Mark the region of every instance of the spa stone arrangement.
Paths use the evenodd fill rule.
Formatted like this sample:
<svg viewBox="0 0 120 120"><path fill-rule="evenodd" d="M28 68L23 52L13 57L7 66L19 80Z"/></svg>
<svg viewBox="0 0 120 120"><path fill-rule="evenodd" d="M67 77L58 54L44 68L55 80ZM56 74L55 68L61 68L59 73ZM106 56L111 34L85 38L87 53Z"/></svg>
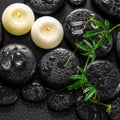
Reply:
<svg viewBox="0 0 120 120"><path fill-rule="evenodd" d="M0 13L1 17L0 32L0 105L0 120L6 120L10 119L17 120L120 120L120 69L119 65L120 59L120 32L119 28L120 10L120 1L114 0L66 0L18 0L11 0L9 1L5 0L0 2Z"/></svg>

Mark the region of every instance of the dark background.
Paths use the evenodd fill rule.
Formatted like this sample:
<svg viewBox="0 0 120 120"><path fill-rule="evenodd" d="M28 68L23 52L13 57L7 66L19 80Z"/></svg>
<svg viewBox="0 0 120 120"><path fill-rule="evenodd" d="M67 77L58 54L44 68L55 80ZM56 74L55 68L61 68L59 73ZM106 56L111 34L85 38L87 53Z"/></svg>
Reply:
<svg viewBox="0 0 120 120"><path fill-rule="evenodd" d="M13 105L8 107L0 107L0 120L78 120L78 119L75 112L73 108L65 112L54 112L48 109L48 107L46 103L46 99L44 102L40 103L30 103L26 102L21 98L19 90L15 90L18 92L18 98L17 102ZM17 43L23 44L28 46L33 52L37 59L37 61L39 61L42 55L49 51L50 50L44 50L37 47L36 46L32 41L30 35L30 33L27 34L22 36L14 36L8 33L4 30L3 31L3 36L2 43L0 46L1 47L2 47L8 44ZM57 12L54 14L50 16L52 16L56 18L62 23L65 16L69 14L72 10L76 9L76 7L72 7L71 5L67 3L66 5ZM84 4L80 7L78 8L87 8L95 12L99 13L102 17L111 21L113 23L111 24L116 24L117 22L115 19L113 20L108 17L94 8L93 7L91 1L93 0L86 0L86 3ZM23 2L23 0L0 0L0 18L1 18L3 10L9 5L16 2ZM112 50L104 59L114 62L116 66L119 66L116 55L115 49L115 45L114 45ZM65 40L63 39L62 43L57 47L60 47L69 48L69 46ZM41 16L34 14L36 15L36 19Z"/></svg>

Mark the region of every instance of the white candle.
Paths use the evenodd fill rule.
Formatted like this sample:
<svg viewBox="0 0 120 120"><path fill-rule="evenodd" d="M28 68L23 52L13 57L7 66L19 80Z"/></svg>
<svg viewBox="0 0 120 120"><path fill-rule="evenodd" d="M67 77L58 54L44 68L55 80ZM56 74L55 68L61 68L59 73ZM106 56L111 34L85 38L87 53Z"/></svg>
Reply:
<svg viewBox="0 0 120 120"><path fill-rule="evenodd" d="M31 8L26 5L22 3L15 3L10 5L4 10L4 11L2 15L2 23L5 29L10 33L14 35L21 35L25 34L29 32L34 22L35 18L34 14Z"/></svg>
<svg viewBox="0 0 120 120"><path fill-rule="evenodd" d="M63 38L64 33L63 28L60 22L56 19L52 17L48 16L43 16L45 17L42 17L36 20L33 25L31 31L31 36L34 43L39 47L45 49L50 49L55 47L59 45L61 42Z"/></svg>

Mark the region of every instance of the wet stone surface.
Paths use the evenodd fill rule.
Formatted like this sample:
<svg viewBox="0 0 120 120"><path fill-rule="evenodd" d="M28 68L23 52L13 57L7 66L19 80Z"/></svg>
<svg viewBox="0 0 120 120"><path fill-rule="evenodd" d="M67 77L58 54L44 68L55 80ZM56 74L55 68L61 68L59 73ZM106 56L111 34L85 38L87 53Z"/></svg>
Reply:
<svg viewBox="0 0 120 120"><path fill-rule="evenodd" d="M4 47L0 50L0 71L1 81L8 85L15 87L19 87L24 85L30 82L31 78L35 72L36 70L36 60L30 49L23 45L17 44L11 44L13 45L9 45Z"/></svg>
<svg viewBox="0 0 120 120"><path fill-rule="evenodd" d="M69 3L74 6L80 6L84 3L85 3L86 0L68 0Z"/></svg>
<svg viewBox="0 0 120 120"><path fill-rule="evenodd" d="M113 98L117 95L120 90L120 75L119 71L113 63L108 61L98 60L100 61L96 61L91 64L87 67L87 76L88 80L90 83L91 84L96 87L99 93L101 100L105 100L105 101L109 100Z"/></svg>
<svg viewBox="0 0 120 120"><path fill-rule="evenodd" d="M43 14L48 15L46 14L51 14L55 12L65 5L65 2L67 1L63 0L24 0L25 4L29 5L33 10L35 13Z"/></svg>
<svg viewBox="0 0 120 120"><path fill-rule="evenodd" d="M2 37L3 35L2 26L0 22L0 44L2 41Z"/></svg>
<svg viewBox="0 0 120 120"><path fill-rule="evenodd" d="M61 93L51 94L48 98L48 105L50 108L51 109L55 111L62 111L70 109L74 103L74 97L72 93L73 92L59 92Z"/></svg>
<svg viewBox="0 0 120 120"><path fill-rule="evenodd" d="M112 108L110 115L109 115L111 120L119 120L120 118L120 94L119 97L113 101L111 102Z"/></svg>
<svg viewBox="0 0 120 120"><path fill-rule="evenodd" d="M77 92L79 93L76 93L76 103L75 101L76 105L75 103L75 109L78 116L80 120L82 119L83 120L108 120L108 118L107 114L103 108L102 110L101 106L98 107L97 105L91 102L86 102L84 101L84 97L81 92Z"/></svg>
<svg viewBox="0 0 120 120"><path fill-rule="evenodd" d="M99 9L103 11L104 13L105 14L109 14L107 15L113 16L117 18L120 18L120 12L118 8L120 7L120 1L118 0L93 0L93 1L96 6L97 10Z"/></svg>
<svg viewBox="0 0 120 120"><path fill-rule="evenodd" d="M37 82L32 82L34 83L30 84L22 89L21 94L24 100L31 102L41 102L47 97L47 93L44 88L41 84Z"/></svg>
<svg viewBox="0 0 120 120"><path fill-rule="evenodd" d="M100 20L102 23L103 19L100 16L93 12L87 9L78 9L76 10L75 10L68 14L64 20L63 24L65 35L65 37L68 42L72 46L76 48L75 43L77 43L82 42L83 38L82 37L85 32L92 30L97 30L100 28L92 22L88 22L88 25L87 23L85 30L84 27L85 23L92 17L94 17L96 19ZM107 39L106 39L103 44L96 52L97 57L100 58L104 56L106 56L106 54L108 54L112 47L108 41ZM93 39L96 43L100 38L100 36L98 35L94 37L90 37L86 40L91 41L93 41Z"/></svg>
<svg viewBox="0 0 120 120"><path fill-rule="evenodd" d="M12 89L2 85L0 85L0 106L7 106L11 105L16 102L17 98L17 93Z"/></svg>
<svg viewBox="0 0 120 120"><path fill-rule="evenodd" d="M80 73L79 72L76 67L78 64L79 66L79 60L77 56L73 55L73 56L69 62L66 66L64 66L68 59L72 54L72 52L66 49L62 48L57 48L46 54L42 57L38 65L39 69L39 73L41 78L45 85L51 88L55 89L59 89L65 87L70 84L71 84L71 81L69 79L70 76L76 74Z"/></svg>

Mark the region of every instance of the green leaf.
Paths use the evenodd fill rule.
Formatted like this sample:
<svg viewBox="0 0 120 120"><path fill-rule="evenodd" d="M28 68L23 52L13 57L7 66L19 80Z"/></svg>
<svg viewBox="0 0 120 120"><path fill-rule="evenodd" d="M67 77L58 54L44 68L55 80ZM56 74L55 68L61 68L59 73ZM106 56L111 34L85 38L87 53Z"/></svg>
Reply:
<svg viewBox="0 0 120 120"><path fill-rule="evenodd" d="M92 42L94 49L96 49L96 44L94 40Z"/></svg>
<svg viewBox="0 0 120 120"><path fill-rule="evenodd" d="M100 47L102 45L105 38L105 34L104 33L98 41L96 45L96 49Z"/></svg>
<svg viewBox="0 0 120 120"><path fill-rule="evenodd" d="M84 89L83 92L84 94L90 91L91 89L92 88L88 87Z"/></svg>
<svg viewBox="0 0 120 120"><path fill-rule="evenodd" d="M120 7L118 7L119 12L120 11Z"/></svg>
<svg viewBox="0 0 120 120"><path fill-rule="evenodd" d="M81 74L82 72L82 75L86 76L86 71L85 73L84 69L79 66L77 66L77 68L80 72Z"/></svg>
<svg viewBox="0 0 120 120"><path fill-rule="evenodd" d="M89 31L84 34L83 33L83 38L85 38L95 36L106 31L101 30L92 30L90 31Z"/></svg>
<svg viewBox="0 0 120 120"><path fill-rule="evenodd" d="M91 53L92 52L88 52L84 53L80 53L85 56L89 56Z"/></svg>
<svg viewBox="0 0 120 120"><path fill-rule="evenodd" d="M91 49L90 48L86 46L81 44L82 43L76 43L75 45L79 48L85 51L91 51Z"/></svg>
<svg viewBox="0 0 120 120"><path fill-rule="evenodd" d="M84 100L84 101L88 101L89 100L94 96L94 92L90 92L86 94Z"/></svg>
<svg viewBox="0 0 120 120"><path fill-rule="evenodd" d="M110 22L107 20L105 20L105 28L108 30L110 26Z"/></svg>
<svg viewBox="0 0 120 120"><path fill-rule="evenodd" d="M83 40L85 44L91 48L92 49L93 48L92 44L88 41L87 40Z"/></svg>
<svg viewBox="0 0 120 120"><path fill-rule="evenodd" d="M113 38L111 34L109 33L107 33L106 36L110 44L112 45L113 41Z"/></svg>
<svg viewBox="0 0 120 120"><path fill-rule="evenodd" d="M71 81L72 80L75 80L84 79L84 76L80 75L74 75L70 76Z"/></svg>
<svg viewBox="0 0 120 120"><path fill-rule="evenodd" d="M106 28L105 27L102 22L94 18L95 19L91 19L91 21L97 25L102 28Z"/></svg>
<svg viewBox="0 0 120 120"><path fill-rule="evenodd" d="M72 90L77 89L80 87L81 87L86 83L86 79L82 79L74 83L68 87L68 90Z"/></svg>

